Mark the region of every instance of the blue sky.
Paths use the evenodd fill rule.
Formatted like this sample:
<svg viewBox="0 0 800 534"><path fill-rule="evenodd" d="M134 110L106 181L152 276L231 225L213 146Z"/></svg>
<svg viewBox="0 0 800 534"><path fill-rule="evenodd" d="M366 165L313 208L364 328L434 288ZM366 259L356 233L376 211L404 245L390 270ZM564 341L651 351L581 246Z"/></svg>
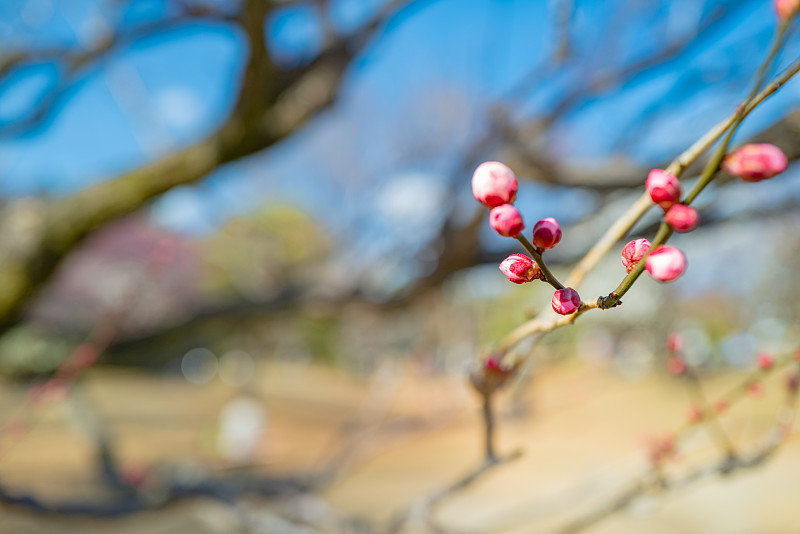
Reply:
<svg viewBox="0 0 800 534"><path fill-rule="evenodd" d="M407 190L411 199L421 180L443 183L460 163L464 148L485 130L490 107L501 101L525 74L537 69L543 74L513 109L514 120L544 114L563 92L621 64L644 56L694 31L705 6L694 0L650 3L579 1L570 35L577 55L587 59L555 76L547 70L556 37L551 15L558 1L488 0L428 0L392 22L350 69L339 103L288 140L266 152L223 168L200 184L174 191L155 203L153 214L171 228L192 233L211 231L227 217L272 202L293 202L336 230L363 229L353 240L373 244L375 235L390 236L372 255L397 245L415 248L396 226L397 214L410 208L397 205L384 217L385 200ZM213 132L231 109L243 63L243 43L237 33L222 25L196 24L137 42L87 74L74 88L69 98L46 128L20 138L0 140L0 193L9 196L69 193L135 167ZM557 123L546 148L557 158L577 167L598 165L619 152L646 166L668 159L728 113L746 91L748 76L767 47L776 21L768 1L727 1L735 10L731 21L702 36L681 60L645 73L620 90L610 91L571 111ZM0 35L6 42L37 46L91 42L111 24L109 3L98 0L77 0L68 4L49 0L15 0L0 7ZM314 56L321 43L319 18L310 3L278 11L265 26L271 50L286 63L301 63ZM0 120L13 116L50 75L46 66L37 66L9 81L0 93ZM748 121L745 131L756 132L798 102L799 90L792 85ZM339 31L357 26L380 1L334 1L333 22ZM127 26L164 15L163 1L136 1L122 19ZM625 139L624 132L643 119L647 111L657 118L635 139ZM558 191L543 189L543 203L555 205ZM785 61L798 49L796 39L790 46ZM431 212L429 224L435 227L437 214Z"/></svg>

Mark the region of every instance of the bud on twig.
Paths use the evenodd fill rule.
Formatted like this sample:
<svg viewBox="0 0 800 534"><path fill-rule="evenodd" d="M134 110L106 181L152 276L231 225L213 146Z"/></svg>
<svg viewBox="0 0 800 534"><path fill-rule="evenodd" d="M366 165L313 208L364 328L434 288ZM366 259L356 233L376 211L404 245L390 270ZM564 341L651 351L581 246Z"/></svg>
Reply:
<svg viewBox="0 0 800 534"><path fill-rule="evenodd" d="M489 208L493 208L503 204L514 202L518 189L517 178L511 169L502 163L494 161L488 161L478 166L474 172L472 179L472 188L473 194L477 200Z"/></svg>
<svg viewBox="0 0 800 534"><path fill-rule="evenodd" d="M677 177L667 171L659 169L653 169L650 172L646 181L646 188L652 200L666 211L674 204L680 201L681 191L680 183Z"/></svg>
<svg viewBox="0 0 800 534"><path fill-rule="evenodd" d="M522 217L518 210L511 204L503 204L493 208L490 213L490 225L501 235L508 237L515 237L521 233L525 227Z"/></svg>
<svg viewBox="0 0 800 534"><path fill-rule="evenodd" d="M645 267L648 272L653 278L662 282L667 282L675 280L682 275L686 267L686 258L682 251L674 247L668 246L660 246L655 251L651 252L646 261Z"/></svg>
<svg viewBox="0 0 800 534"><path fill-rule="evenodd" d="M542 274L538 264L526 255L517 253L509 256L499 264L499 268L512 283L520 284L542 278Z"/></svg>
<svg viewBox="0 0 800 534"><path fill-rule="evenodd" d="M626 244L622 251L622 262L626 269L626 273L630 273L649 250L651 245L651 243L646 239L642 238L631 241Z"/></svg>
<svg viewBox="0 0 800 534"><path fill-rule="evenodd" d="M721 165L724 170L730 174L737 176L748 182L756 182L770 178L783 172L788 164L788 160L780 148L771 144L762 143L760 144L748 144L743 146L736 151L726 156Z"/></svg>
<svg viewBox="0 0 800 534"><path fill-rule="evenodd" d="M581 299L577 291L572 288L565 288L556 291L552 299L552 307L555 312L562 315L569 315L576 312L580 307L581 303Z"/></svg>
<svg viewBox="0 0 800 534"><path fill-rule="evenodd" d="M674 204L666 213L664 218L665 222L671 226L676 232L683 233L689 232L697 227L699 220L698 212L695 208L682 204Z"/></svg>
<svg viewBox="0 0 800 534"><path fill-rule="evenodd" d="M561 240L562 232L559 223L552 217L548 217L537 222L533 229L532 241L534 245L540 249L548 249L552 248Z"/></svg>

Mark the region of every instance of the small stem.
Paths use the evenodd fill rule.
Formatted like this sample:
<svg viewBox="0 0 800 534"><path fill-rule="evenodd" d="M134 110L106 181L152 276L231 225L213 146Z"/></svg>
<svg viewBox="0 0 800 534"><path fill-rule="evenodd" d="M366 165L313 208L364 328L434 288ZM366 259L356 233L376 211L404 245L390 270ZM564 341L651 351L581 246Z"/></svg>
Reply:
<svg viewBox="0 0 800 534"><path fill-rule="evenodd" d="M627 275L613 292L606 297L600 297L598 300L598 308L607 309L616 306L623 297L642 273L645 267L645 263L651 252L664 243L673 234L673 230L667 223L662 223L655 238L652 242L650 248L643 258L639 261L631 272Z"/></svg>
<svg viewBox="0 0 800 534"><path fill-rule="evenodd" d="M556 289L563 289L566 287L560 283L550 271L547 267L541 255L537 250L527 239L524 235L519 234L516 238L526 249L533 257L533 258L537 263L546 281Z"/></svg>
<svg viewBox="0 0 800 534"><path fill-rule="evenodd" d="M695 370L687 365L686 370L686 375L690 382L690 393L694 398L696 403L700 405L704 413L708 419L708 424L709 430L714 436L719 445L724 449L729 457L733 458L736 456L735 449L732 441L726 433L719 420L715 415L706 395L701 382Z"/></svg>
<svg viewBox="0 0 800 534"><path fill-rule="evenodd" d="M483 402L482 411L484 426L485 450L486 462L496 462L497 460L494 447L494 431L495 427L494 422L494 416L492 404L492 394L487 393L483 395Z"/></svg>

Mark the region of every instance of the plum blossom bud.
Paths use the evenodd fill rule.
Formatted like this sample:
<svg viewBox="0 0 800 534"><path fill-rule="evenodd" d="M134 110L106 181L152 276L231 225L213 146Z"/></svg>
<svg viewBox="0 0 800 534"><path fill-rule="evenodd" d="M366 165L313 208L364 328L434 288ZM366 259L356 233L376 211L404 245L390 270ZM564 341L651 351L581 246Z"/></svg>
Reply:
<svg viewBox="0 0 800 534"><path fill-rule="evenodd" d="M781 21L787 21L795 16L800 8L800 0L774 0L773 6L776 13Z"/></svg>
<svg viewBox="0 0 800 534"><path fill-rule="evenodd" d="M769 370L773 366L774 362L774 358L769 354L765 353L762 353L757 356L757 364L760 370Z"/></svg>
<svg viewBox="0 0 800 534"><path fill-rule="evenodd" d="M759 381L754 381L749 384L748 389L748 395L752 398L758 399L764 397L765 388L763 383Z"/></svg>
<svg viewBox="0 0 800 534"><path fill-rule="evenodd" d="M555 312L562 315L569 315L577 311L581 304L581 299L577 291L572 288L564 288L556 291L552 299L552 307Z"/></svg>
<svg viewBox="0 0 800 534"><path fill-rule="evenodd" d="M659 465L668 460L674 458L677 452L674 435L670 433L664 435L650 438L647 443L648 455L650 460L653 465Z"/></svg>
<svg viewBox="0 0 800 534"><path fill-rule="evenodd" d="M676 232L685 233L690 231L697 227L699 219L697 210L693 207L682 204L674 204L666 213L664 219Z"/></svg>
<svg viewBox="0 0 800 534"><path fill-rule="evenodd" d="M689 424L697 424L701 422L705 417L704 411L701 407L696 404L692 404L688 410L687 417Z"/></svg>
<svg viewBox="0 0 800 534"><path fill-rule="evenodd" d="M668 335L666 342L668 350L672 352L677 352L682 351L685 343L684 338L680 333L674 332Z"/></svg>
<svg viewBox="0 0 800 534"><path fill-rule="evenodd" d="M501 235L508 237L515 237L524 230L525 226L521 215L517 209L511 204L503 204L492 209L490 213L490 225Z"/></svg>
<svg viewBox="0 0 800 534"><path fill-rule="evenodd" d="M684 253L675 247L667 246L659 246L655 251L651 252L646 261L645 267L649 274L657 280L664 282L673 281L682 275L686 268L687 262Z"/></svg>
<svg viewBox="0 0 800 534"><path fill-rule="evenodd" d="M477 200L489 208L493 208L503 204L514 202L518 188L517 178L511 169L502 163L494 161L488 161L478 166L474 172L472 179L472 188L473 194Z"/></svg>
<svg viewBox="0 0 800 534"><path fill-rule="evenodd" d="M674 376L679 376L683 374L686 370L686 364L683 359L678 356L673 355L668 358L666 363L667 369L670 374Z"/></svg>
<svg viewBox="0 0 800 534"><path fill-rule="evenodd" d="M517 253L511 255L500 263L499 268L511 282L518 284L532 281L541 278L542 274L538 264L526 255Z"/></svg>
<svg viewBox="0 0 800 534"><path fill-rule="evenodd" d="M714 404L713 409L717 415L721 415L725 414L729 410L730 406L726 399L718 399Z"/></svg>
<svg viewBox="0 0 800 534"><path fill-rule="evenodd" d="M553 217L548 217L537 222L534 226L532 240L534 245L541 249L549 249L555 246L561 240L562 232L559 223Z"/></svg>
<svg viewBox="0 0 800 534"><path fill-rule="evenodd" d="M679 202L681 194L681 187L678 178L672 174L664 170L658 169L653 169L650 172L646 181L646 188L652 200L666 211L674 204Z"/></svg>
<svg viewBox="0 0 800 534"><path fill-rule="evenodd" d="M723 170L748 182L756 182L770 178L784 171L788 165L788 161L781 149L774 145L765 143L759 144L746 144L733 153L727 155L721 165Z"/></svg>
<svg viewBox="0 0 800 534"><path fill-rule="evenodd" d="M630 241L625 246L622 251L622 262L626 269L626 273L630 273L649 250L651 245L647 239L642 238Z"/></svg>

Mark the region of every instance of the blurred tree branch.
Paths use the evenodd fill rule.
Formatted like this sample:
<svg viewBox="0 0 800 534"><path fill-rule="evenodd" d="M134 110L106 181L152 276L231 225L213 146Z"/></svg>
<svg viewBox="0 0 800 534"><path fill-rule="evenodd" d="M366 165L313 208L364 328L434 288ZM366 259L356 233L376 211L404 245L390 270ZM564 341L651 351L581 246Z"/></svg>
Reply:
<svg viewBox="0 0 800 534"><path fill-rule="evenodd" d="M219 130L198 143L71 196L47 201L27 199L9 204L0 216L7 225L20 231L5 233L0 242L0 327L7 327L17 321L27 300L48 278L60 261L89 233L109 222L141 207L149 200L177 186L196 182L220 166L270 147L305 124L315 114L333 103L342 77L350 61L364 48L376 31L408 1L392 0L379 10L372 20L350 34L335 38L310 64L282 71L272 60L265 44L264 23L274 4L258 0L248 0L237 15L226 19L242 28L249 43L249 55L233 112ZM142 29L132 35L109 41L88 52L67 57L64 61L74 71L91 61L102 58L116 46L146 31ZM159 24L162 28L210 14L203 10L196 12L191 10ZM6 62L5 72L31 58L18 54Z"/></svg>

